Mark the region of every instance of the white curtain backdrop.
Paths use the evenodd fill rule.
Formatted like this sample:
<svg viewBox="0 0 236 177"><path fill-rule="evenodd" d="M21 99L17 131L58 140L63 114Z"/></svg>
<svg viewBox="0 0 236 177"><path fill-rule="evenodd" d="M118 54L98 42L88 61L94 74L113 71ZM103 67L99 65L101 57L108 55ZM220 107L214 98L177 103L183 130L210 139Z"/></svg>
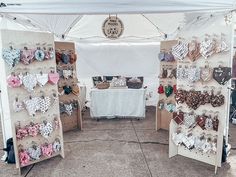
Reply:
<svg viewBox="0 0 236 177"><path fill-rule="evenodd" d="M109 42L111 43L84 43L80 42L82 43L77 43L77 51L79 55L78 64L77 68L79 77L90 77L100 75L112 75L135 76L147 76L152 75L157 73L158 67L158 62L159 42L135 43L123 42L115 43Z"/></svg>
<svg viewBox="0 0 236 177"><path fill-rule="evenodd" d="M152 105L156 106L157 100L157 94L156 90L158 86L159 64L158 56L159 50L159 42L139 42L141 43L134 42L132 43L125 42L121 43L77 43L77 51L79 55L77 62L77 72L79 80L82 85L87 85L87 100L90 100L89 94L90 90L93 86L91 76L102 76L106 75L111 76L115 76L119 75L124 76L144 76L144 86L147 86L147 105Z"/></svg>

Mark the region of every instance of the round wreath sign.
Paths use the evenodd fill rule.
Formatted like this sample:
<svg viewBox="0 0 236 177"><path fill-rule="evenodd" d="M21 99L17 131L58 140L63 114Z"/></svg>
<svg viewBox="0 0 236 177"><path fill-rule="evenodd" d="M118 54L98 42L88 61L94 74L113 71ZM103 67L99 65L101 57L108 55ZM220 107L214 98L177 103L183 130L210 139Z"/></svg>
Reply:
<svg viewBox="0 0 236 177"><path fill-rule="evenodd" d="M116 39L120 37L122 35L124 28L122 21L116 16L108 16L110 17L106 18L104 22L103 21L102 29L105 36L110 39Z"/></svg>

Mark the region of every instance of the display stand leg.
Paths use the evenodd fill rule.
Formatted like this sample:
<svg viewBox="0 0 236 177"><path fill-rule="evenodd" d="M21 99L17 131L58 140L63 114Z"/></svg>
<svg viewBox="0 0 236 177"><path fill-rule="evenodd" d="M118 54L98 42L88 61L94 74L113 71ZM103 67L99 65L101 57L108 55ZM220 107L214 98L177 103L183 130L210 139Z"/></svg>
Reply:
<svg viewBox="0 0 236 177"><path fill-rule="evenodd" d="M79 129L82 130L83 125L82 127L83 122L82 118L83 114L82 112L82 108L81 104L82 106L80 99L78 99L78 113L76 113L80 116L79 117L78 121Z"/></svg>
<svg viewBox="0 0 236 177"><path fill-rule="evenodd" d="M161 124L161 111L158 109L158 105L157 104L156 111L156 131L158 131L161 127L160 128Z"/></svg>
<svg viewBox="0 0 236 177"><path fill-rule="evenodd" d="M215 169L215 173L216 175L217 171L218 168L216 164Z"/></svg>
<svg viewBox="0 0 236 177"><path fill-rule="evenodd" d="M22 175L21 172L21 168L19 166L18 170L18 174L21 176Z"/></svg>
<svg viewBox="0 0 236 177"><path fill-rule="evenodd" d="M174 144L172 140L171 142L173 130L175 130L177 126L176 127L175 123L173 123L172 119L170 123L169 138L169 158L170 158L178 154L178 148L176 148L175 144Z"/></svg>

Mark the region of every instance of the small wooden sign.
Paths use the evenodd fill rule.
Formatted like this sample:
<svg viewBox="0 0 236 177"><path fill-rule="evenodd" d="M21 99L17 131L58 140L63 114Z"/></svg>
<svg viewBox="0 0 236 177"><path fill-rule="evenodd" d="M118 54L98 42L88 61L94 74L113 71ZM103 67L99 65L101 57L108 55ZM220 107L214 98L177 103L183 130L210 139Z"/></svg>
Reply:
<svg viewBox="0 0 236 177"><path fill-rule="evenodd" d="M124 30L124 27L122 21L116 16L108 16L110 17L106 18L102 26L102 29L105 36L110 39L115 39L119 38L122 34Z"/></svg>

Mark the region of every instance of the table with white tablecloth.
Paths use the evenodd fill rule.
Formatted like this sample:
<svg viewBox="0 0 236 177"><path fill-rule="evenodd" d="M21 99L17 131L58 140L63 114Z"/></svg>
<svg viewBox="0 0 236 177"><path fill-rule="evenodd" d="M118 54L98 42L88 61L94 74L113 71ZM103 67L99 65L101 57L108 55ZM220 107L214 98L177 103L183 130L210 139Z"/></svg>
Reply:
<svg viewBox="0 0 236 177"><path fill-rule="evenodd" d="M145 116L145 103L146 101L145 96L146 90L142 88L140 89L92 89L90 93L91 100L90 109L90 113L91 117L96 118L105 117L109 118L120 117L124 118L125 117L144 118Z"/></svg>

